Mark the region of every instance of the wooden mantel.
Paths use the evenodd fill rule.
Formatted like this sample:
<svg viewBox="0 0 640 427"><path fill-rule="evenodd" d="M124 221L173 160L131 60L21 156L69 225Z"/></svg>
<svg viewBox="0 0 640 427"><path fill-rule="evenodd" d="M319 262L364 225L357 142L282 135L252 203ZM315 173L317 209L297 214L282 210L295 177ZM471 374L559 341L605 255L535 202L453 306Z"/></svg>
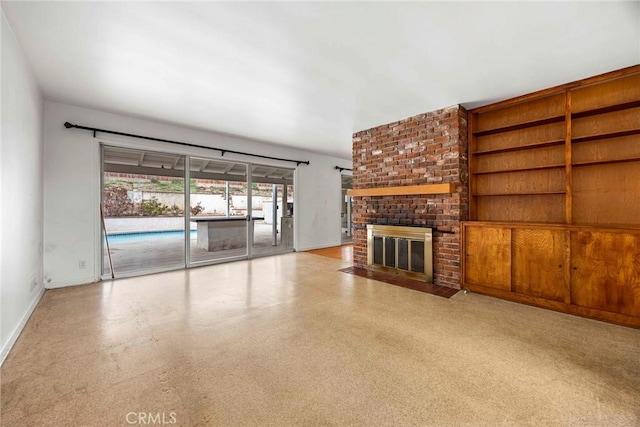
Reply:
<svg viewBox="0 0 640 427"><path fill-rule="evenodd" d="M431 184L407 186L387 187L382 187L363 189L353 189L347 190L347 195L354 197L381 196L408 195L441 194L450 194L455 192L456 183L443 183L441 184Z"/></svg>

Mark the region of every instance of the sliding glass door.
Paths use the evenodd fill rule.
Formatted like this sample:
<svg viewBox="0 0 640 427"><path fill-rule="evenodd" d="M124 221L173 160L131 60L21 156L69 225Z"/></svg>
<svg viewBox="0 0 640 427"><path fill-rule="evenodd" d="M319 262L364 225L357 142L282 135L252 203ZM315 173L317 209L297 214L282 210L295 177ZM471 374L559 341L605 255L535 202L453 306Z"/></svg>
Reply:
<svg viewBox="0 0 640 427"><path fill-rule="evenodd" d="M251 198L253 206L252 220L253 224L253 236L252 255L261 256L293 250L293 169L277 168L259 165L252 165L252 175Z"/></svg>
<svg viewBox="0 0 640 427"><path fill-rule="evenodd" d="M108 146L102 146L102 199L101 204L103 255L103 277L120 277L261 256L293 250L293 169L273 167L202 157L194 157Z"/></svg>
<svg viewBox="0 0 640 427"><path fill-rule="evenodd" d="M190 201L189 206L190 222L196 231L191 237L189 246L190 256L190 265L197 265L216 261L246 258L248 254L248 208L250 195L248 191L247 176L247 165L242 163L236 163L210 159L191 157L190 162Z"/></svg>
<svg viewBox="0 0 640 427"><path fill-rule="evenodd" d="M184 156L110 147L103 147L102 200L101 204L103 256L103 275L119 277L185 267L184 171Z"/></svg>

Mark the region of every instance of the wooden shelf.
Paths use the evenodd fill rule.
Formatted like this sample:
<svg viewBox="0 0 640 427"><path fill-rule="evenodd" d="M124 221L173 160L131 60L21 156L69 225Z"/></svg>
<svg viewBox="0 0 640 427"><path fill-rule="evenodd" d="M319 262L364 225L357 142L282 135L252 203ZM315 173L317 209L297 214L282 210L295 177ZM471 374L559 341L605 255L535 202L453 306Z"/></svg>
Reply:
<svg viewBox="0 0 640 427"><path fill-rule="evenodd" d="M487 197L510 196L525 196L548 195L555 195L566 194L566 191L551 191L547 192L530 192L508 193L495 193L475 194L472 196L479 197Z"/></svg>
<svg viewBox="0 0 640 427"><path fill-rule="evenodd" d="M454 193L456 185L455 183L445 183L441 184L430 184L409 186L387 187L382 187L363 189L353 189L347 190L347 195L354 197L381 196L406 195L446 194Z"/></svg>
<svg viewBox="0 0 640 427"><path fill-rule="evenodd" d="M482 150L471 153L474 155L482 155L502 153L516 151L538 148L556 146L565 144L565 139L559 139L555 140L541 142L537 143L518 146L502 148L498 149Z"/></svg>
<svg viewBox="0 0 640 427"><path fill-rule="evenodd" d="M564 169L566 164L560 164L558 165L552 165L538 166L522 168L517 168L505 170L491 171L485 171L472 173L472 175L478 175L497 174L515 172L536 171L536 170L559 169Z"/></svg>
<svg viewBox="0 0 640 427"><path fill-rule="evenodd" d="M618 111L640 107L640 101L626 102L628 103L617 104L605 107L574 113L571 115L572 119L577 119L591 116L613 112Z"/></svg>
<svg viewBox="0 0 640 427"><path fill-rule="evenodd" d="M599 140L609 139L634 135L640 134L640 129L634 129L632 130L624 131L607 133L598 135L594 135L572 138L572 143L578 143Z"/></svg>
<svg viewBox="0 0 640 427"><path fill-rule="evenodd" d="M596 165L613 164L631 162L635 162L640 161L640 157L630 157L628 158L620 159L598 160L582 162L576 162L572 164L572 167L591 166Z"/></svg>
<svg viewBox="0 0 640 427"><path fill-rule="evenodd" d="M480 137L500 133L511 131L524 129L532 127L540 126L549 124L561 122L565 120L565 116L563 114L562 116L558 116L526 122L516 124L488 130L480 131L473 132L473 136Z"/></svg>

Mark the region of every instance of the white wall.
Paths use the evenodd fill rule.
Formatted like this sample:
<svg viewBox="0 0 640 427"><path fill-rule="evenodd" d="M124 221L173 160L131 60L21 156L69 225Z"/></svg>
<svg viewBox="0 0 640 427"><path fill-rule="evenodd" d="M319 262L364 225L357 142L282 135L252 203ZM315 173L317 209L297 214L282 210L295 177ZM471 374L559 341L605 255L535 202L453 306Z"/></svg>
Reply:
<svg viewBox="0 0 640 427"><path fill-rule="evenodd" d="M43 205L43 181L42 166L43 144L42 137L43 101L28 64L3 13L0 20L1 32L1 109L0 190L1 195L0 224L0 314L1 358L3 362L43 293L42 277Z"/></svg>
<svg viewBox="0 0 640 427"><path fill-rule="evenodd" d="M99 141L117 143L123 146L213 157L220 157L220 152L103 134L94 139L91 132L77 129L66 130L63 125L67 121L79 125L131 133L276 157L310 160L311 164L297 167L294 193L295 227L295 249L301 250L340 245L340 176L334 166L351 167L351 161L286 148L261 142L191 129L46 101L44 111L45 158L44 219L44 274L47 287L58 287L97 281L100 273L99 170ZM294 164L229 154L222 158L294 168ZM79 268L79 261L86 261L86 269Z"/></svg>

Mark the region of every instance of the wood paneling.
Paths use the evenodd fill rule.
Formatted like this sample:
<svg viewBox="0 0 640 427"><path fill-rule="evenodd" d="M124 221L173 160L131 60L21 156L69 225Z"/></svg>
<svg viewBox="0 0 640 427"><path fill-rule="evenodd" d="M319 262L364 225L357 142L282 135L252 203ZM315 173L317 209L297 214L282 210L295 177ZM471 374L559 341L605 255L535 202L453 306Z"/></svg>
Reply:
<svg viewBox="0 0 640 427"><path fill-rule="evenodd" d="M463 222L463 244L467 253L463 260L463 287L486 294L574 314L595 318L629 326L640 327L640 229L606 228L579 225L478 222Z"/></svg>
<svg viewBox="0 0 640 427"><path fill-rule="evenodd" d="M564 141L564 123L555 123L546 125L484 136L476 137L476 152L482 152L496 150L502 150L510 148L527 146L540 143L541 142Z"/></svg>
<svg viewBox="0 0 640 427"><path fill-rule="evenodd" d="M555 146L509 152L498 153L489 155L477 156L474 160L473 164L474 168L472 172L482 174L486 173L517 170L533 168L544 168L554 164L564 169L564 163L565 159L563 146Z"/></svg>
<svg viewBox="0 0 640 427"><path fill-rule="evenodd" d="M564 180L565 173L563 169L548 169L544 170L537 170L523 171L495 174L487 174L476 176L476 195L488 194L495 195L520 194L529 194L559 192L561 193L565 191Z"/></svg>
<svg viewBox="0 0 640 427"><path fill-rule="evenodd" d="M485 221L523 222L540 223L563 223L565 214L564 195L559 194L555 195L537 195L476 197L477 221Z"/></svg>
<svg viewBox="0 0 640 427"><path fill-rule="evenodd" d="M577 164L591 162L603 162L632 159L640 159L640 136L630 136L605 140L596 140L573 145L573 154L572 158L573 162Z"/></svg>
<svg viewBox="0 0 640 427"><path fill-rule="evenodd" d="M571 288L572 302L576 305L640 317L640 235L627 233L581 232L574 232L571 236L571 267L572 271Z"/></svg>
<svg viewBox="0 0 640 427"><path fill-rule="evenodd" d="M629 163L611 164L575 167L573 173L574 177L573 198L573 212L574 222L580 224L625 225L637 225L640 220L640 162Z"/></svg>
<svg viewBox="0 0 640 427"><path fill-rule="evenodd" d="M603 114L596 116L591 116L572 120L572 137L574 140L580 138L635 130L640 129L640 107L631 109Z"/></svg>
<svg viewBox="0 0 640 427"><path fill-rule="evenodd" d="M633 74L631 75L577 88L572 90L572 111L575 113L634 101L640 99L640 74Z"/></svg>
<svg viewBox="0 0 640 427"><path fill-rule="evenodd" d="M512 229L513 241L512 245L513 255L512 261L513 273L513 291L519 293L563 302L565 298L565 288L564 284L565 278L565 235L563 231L536 229Z"/></svg>
<svg viewBox="0 0 640 427"><path fill-rule="evenodd" d="M561 93L506 107L487 112L478 118L476 130L479 132L537 120L560 116L564 116L564 90Z"/></svg>
<svg viewBox="0 0 640 427"><path fill-rule="evenodd" d="M465 265L466 271L465 275L468 282L505 290L511 290L511 230L506 228L471 228L466 229L464 237L466 242Z"/></svg>

